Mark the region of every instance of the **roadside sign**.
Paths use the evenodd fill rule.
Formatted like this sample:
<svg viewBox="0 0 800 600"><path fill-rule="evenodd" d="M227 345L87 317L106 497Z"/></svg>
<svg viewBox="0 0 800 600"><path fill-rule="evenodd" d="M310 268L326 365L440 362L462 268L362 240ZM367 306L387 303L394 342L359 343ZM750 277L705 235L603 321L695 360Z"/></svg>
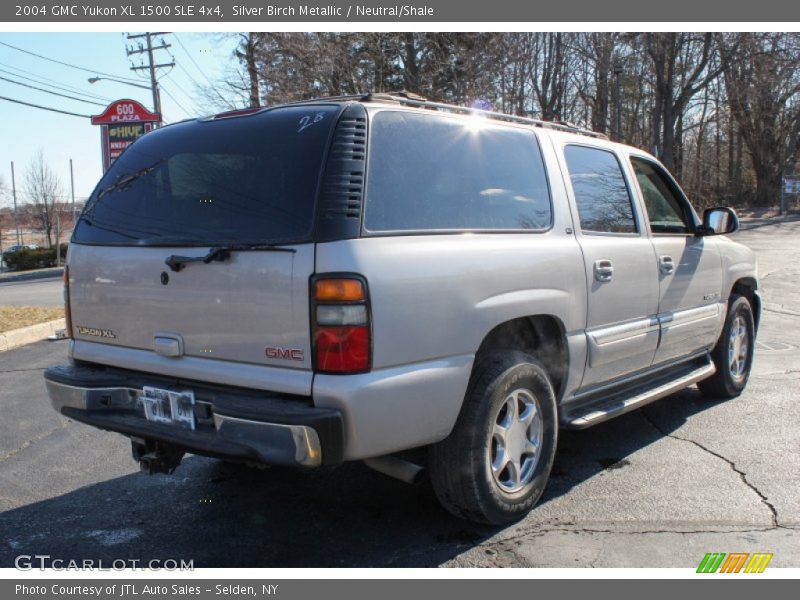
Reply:
<svg viewBox="0 0 800 600"><path fill-rule="evenodd" d="M150 111L137 101L128 99L123 99L110 103L102 113L91 117L92 125L101 125L101 138L103 162L104 173L126 148L143 135L152 130L155 125L161 121L161 115Z"/></svg>

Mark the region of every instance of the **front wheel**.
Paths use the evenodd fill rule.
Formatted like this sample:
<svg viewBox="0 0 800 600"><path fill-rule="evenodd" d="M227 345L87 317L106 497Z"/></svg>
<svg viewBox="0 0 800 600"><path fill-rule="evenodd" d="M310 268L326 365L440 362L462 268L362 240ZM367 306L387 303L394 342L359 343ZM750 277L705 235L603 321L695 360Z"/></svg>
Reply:
<svg viewBox="0 0 800 600"><path fill-rule="evenodd" d="M558 429L555 393L546 371L535 358L519 352L502 352L485 357L476 364L460 415L450 436L432 448L430 467L431 479L436 495L445 508L458 517L487 524L504 524L520 519L531 510L541 496L549 476L556 450Z"/></svg>
<svg viewBox="0 0 800 600"><path fill-rule="evenodd" d="M712 398L728 399L740 395L747 383L751 369L755 345L755 329L752 308L747 298L740 296L732 296L729 308L721 335L711 355L717 370L713 376L697 383L698 387L705 396Z"/></svg>

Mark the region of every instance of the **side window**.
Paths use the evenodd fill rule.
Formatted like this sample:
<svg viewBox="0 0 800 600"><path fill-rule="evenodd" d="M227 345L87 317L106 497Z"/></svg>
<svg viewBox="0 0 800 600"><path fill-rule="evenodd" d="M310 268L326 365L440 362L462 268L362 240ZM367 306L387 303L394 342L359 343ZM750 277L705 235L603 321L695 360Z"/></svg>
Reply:
<svg viewBox="0 0 800 600"><path fill-rule="evenodd" d="M649 217L651 232L656 233L674 233L683 234L691 231L684 205L678 197L671 183L657 166L648 161L632 156L631 162L643 195L644 203Z"/></svg>
<svg viewBox="0 0 800 600"><path fill-rule="evenodd" d="M576 200L582 230L588 232L637 233L631 198L619 162L614 154L605 150L581 146L571 145L566 147L564 152Z"/></svg>
<svg viewBox="0 0 800 600"><path fill-rule="evenodd" d="M364 228L372 232L404 231L513 230L545 230L551 225L552 215L547 178L536 135L533 131L502 125L487 119L469 119L387 110L374 115L371 121Z"/></svg>

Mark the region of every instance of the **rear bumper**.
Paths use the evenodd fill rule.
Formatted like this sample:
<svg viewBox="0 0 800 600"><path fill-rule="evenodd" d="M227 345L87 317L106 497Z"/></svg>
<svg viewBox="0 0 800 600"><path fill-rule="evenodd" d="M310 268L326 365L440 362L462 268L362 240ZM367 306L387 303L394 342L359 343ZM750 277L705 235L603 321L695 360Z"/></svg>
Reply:
<svg viewBox="0 0 800 600"><path fill-rule="evenodd" d="M314 467L341 463L343 456L343 428L341 412L336 409L312 407L308 398L273 394L232 388L210 387L206 384L163 378L126 370L79 365L54 367L46 370L44 376L49 397L55 410L72 419L103 429L138 438L156 440L174 445L196 454L272 464ZM143 386L193 390L196 398L195 412L197 426L195 430L147 421L140 401Z"/></svg>

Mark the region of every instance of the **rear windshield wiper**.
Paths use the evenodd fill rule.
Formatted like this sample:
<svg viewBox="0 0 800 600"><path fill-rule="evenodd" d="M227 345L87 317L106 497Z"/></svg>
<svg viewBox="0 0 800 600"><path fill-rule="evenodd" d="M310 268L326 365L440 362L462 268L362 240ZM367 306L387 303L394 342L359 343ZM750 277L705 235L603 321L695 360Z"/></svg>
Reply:
<svg viewBox="0 0 800 600"><path fill-rule="evenodd" d="M145 175L149 174L159 166L164 160L163 158L148 166L140 169L132 173L125 175L121 175L115 182L100 190L97 196L98 201L106 194L128 187L135 181Z"/></svg>
<svg viewBox="0 0 800 600"><path fill-rule="evenodd" d="M174 272L180 271L187 263L196 262L200 262L207 264L214 262L223 262L230 258L231 252L238 251L270 251L295 253L296 249L288 247L284 247L267 244L243 244L241 245L228 245L211 248L205 256L199 256L191 257L175 255L171 255L165 260L165 264Z"/></svg>

